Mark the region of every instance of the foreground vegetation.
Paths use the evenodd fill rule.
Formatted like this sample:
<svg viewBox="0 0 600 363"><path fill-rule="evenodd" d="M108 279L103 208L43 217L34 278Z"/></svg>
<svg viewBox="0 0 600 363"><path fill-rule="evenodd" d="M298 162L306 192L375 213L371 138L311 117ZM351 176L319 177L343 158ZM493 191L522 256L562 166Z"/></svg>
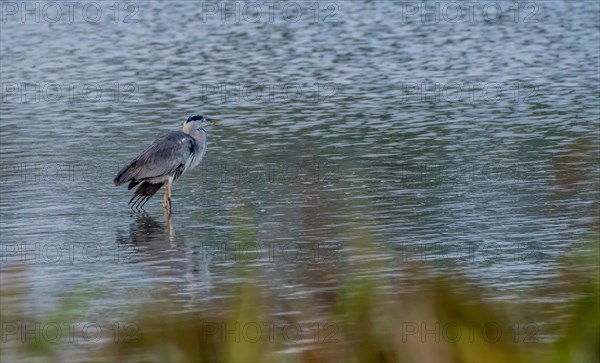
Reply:
<svg viewBox="0 0 600 363"><path fill-rule="evenodd" d="M412 290L390 294L378 288L377 278L348 278L317 310L313 304L296 307L293 315L277 316L273 305L278 299L255 287L257 277L248 276L237 284L231 296L213 303L200 303L193 311L174 303L157 302L141 306L126 325L114 325L111 333L92 343L84 344L64 339L54 342L49 331L41 331L41 339L33 339L31 333L23 339L14 339L22 333L12 322L17 320L45 326L84 318L90 301L99 297L88 292L66 296L54 313L41 320L35 320L24 315L19 307L9 303L20 292L10 288L2 288L2 361L24 360L39 361L75 360L112 362L116 361L193 362L402 362L565 362L592 362L600 359L600 297L597 273L570 268L559 273L565 290L556 293L574 296L570 310L562 313L565 318L543 321L544 317L556 316L557 311L545 314L543 305L536 307L526 304L494 302L485 299L461 277L433 277L414 282ZM416 266L415 275L424 274Z"/></svg>

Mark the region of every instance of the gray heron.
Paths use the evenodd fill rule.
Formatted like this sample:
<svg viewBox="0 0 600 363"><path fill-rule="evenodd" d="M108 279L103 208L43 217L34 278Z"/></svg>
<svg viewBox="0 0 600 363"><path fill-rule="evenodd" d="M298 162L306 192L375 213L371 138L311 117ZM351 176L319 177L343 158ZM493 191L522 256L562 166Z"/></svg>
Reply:
<svg viewBox="0 0 600 363"><path fill-rule="evenodd" d="M219 120L207 118L200 115L193 115L186 120L181 131L172 131L157 139L138 156L120 170L114 180L116 187L128 182L128 190L138 186L128 204L133 209L142 209L144 204L166 183L163 206L170 215L171 211L171 189L173 182L188 170L194 168L201 160L206 152L207 142L207 132L205 127L219 122Z"/></svg>

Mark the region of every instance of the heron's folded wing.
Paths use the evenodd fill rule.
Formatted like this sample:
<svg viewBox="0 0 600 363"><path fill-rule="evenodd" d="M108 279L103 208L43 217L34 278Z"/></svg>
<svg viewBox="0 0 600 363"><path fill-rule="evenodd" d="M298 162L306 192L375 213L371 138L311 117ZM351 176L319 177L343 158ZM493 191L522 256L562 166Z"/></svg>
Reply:
<svg viewBox="0 0 600 363"><path fill-rule="evenodd" d="M135 159L119 173L115 179L122 183L131 180L142 180L180 173L188 158L192 155L194 147L194 140L187 134L180 131L175 131L163 135L147 148Z"/></svg>

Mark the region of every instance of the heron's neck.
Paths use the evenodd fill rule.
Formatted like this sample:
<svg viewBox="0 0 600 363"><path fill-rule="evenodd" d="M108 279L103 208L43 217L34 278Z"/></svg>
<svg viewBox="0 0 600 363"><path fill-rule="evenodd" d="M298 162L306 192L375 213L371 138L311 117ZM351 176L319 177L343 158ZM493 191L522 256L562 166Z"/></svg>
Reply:
<svg viewBox="0 0 600 363"><path fill-rule="evenodd" d="M196 129L193 129L188 132L185 133L187 133L194 138L197 143L201 143L206 141L207 132L206 131L204 128L201 128L200 131Z"/></svg>

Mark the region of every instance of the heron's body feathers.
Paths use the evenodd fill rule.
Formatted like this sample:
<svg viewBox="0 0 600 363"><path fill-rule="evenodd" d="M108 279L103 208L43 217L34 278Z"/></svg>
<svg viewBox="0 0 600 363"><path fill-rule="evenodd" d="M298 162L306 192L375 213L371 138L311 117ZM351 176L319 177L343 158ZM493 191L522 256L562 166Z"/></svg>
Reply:
<svg viewBox="0 0 600 363"><path fill-rule="evenodd" d="M195 157L195 152L198 147L195 139L191 136L181 131L174 131L166 134L158 139L141 153L138 157L133 160L118 173L114 180L115 185L120 185L130 181L129 188L130 189L142 181L147 181L153 184L165 183L170 175L177 179L186 170L191 166L195 166L195 159L201 159Z"/></svg>

